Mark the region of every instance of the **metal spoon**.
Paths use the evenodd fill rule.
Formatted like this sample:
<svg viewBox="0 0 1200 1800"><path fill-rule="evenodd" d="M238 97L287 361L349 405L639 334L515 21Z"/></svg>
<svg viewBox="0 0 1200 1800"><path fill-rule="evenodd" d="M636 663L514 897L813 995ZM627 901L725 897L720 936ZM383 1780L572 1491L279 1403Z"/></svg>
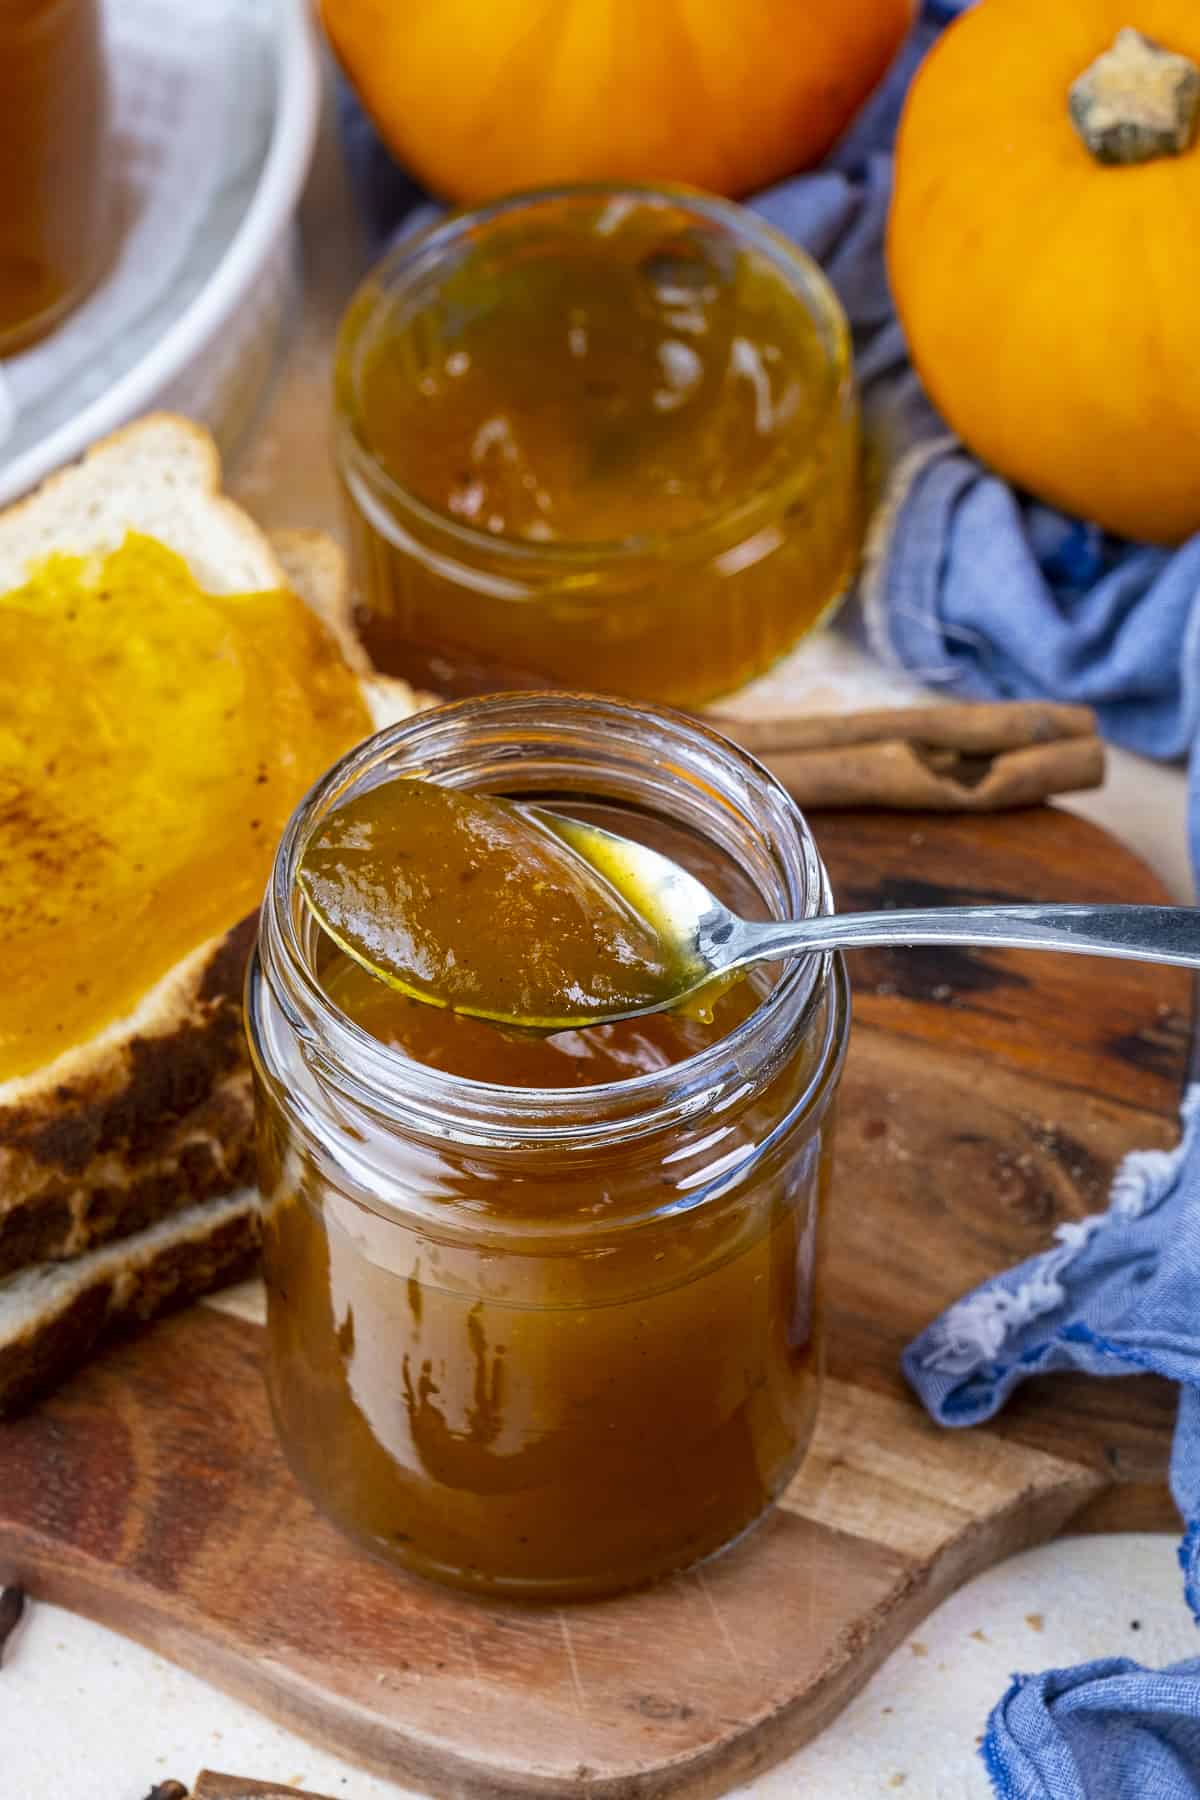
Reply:
<svg viewBox="0 0 1200 1800"><path fill-rule="evenodd" d="M679 992L667 1001L576 1022L583 1026L689 1005L706 986L758 962L794 955L879 946L957 945L1061 951L1200 968L1200 908L1109 904L994 905L894 910L759 922L741 919L680 865L642 844L545 809L527 808L572 849L601 870L648 917L676 953L682 974Z"/></svg>
<svg viewBox="0 0 1200 1800"><path fill-rule="evenodd" d="M986 906L859 913L760 923L741 919L682 866L635 840L541 807L471 795L473 814L495 810L494 838L475 821L478 837L448 838L445 859L426 843L427 878L414 889L389 879L390 858L417 854L403 848L404 831L376 834L379 821L355 819L343 842L344 818L312 866L301 865L300 889L316 920L335 943L379 980L426 1004L450 1008L505 1026L548 1034L676 1009L706 1014L719 993L755 962L874 945L946 944L1047 949L1149 960L1200 968L1200 909L1142 906ZM461 883L478 872L471 858L504 843L511 861L524 813L530 828L528 883L533 905L498 890L497 942L512 937L512 919L526 919L532 936L525 963L522 937L497 959L494 942L480 944L480 920L461 900ZM535 896L558 879L545 857L547 832L602 879L581 915L577 878L574 905L541 907ZM595 925L598 945L622 945L597 983L578 967L582 935ZM601 916L607 890L615 919L632 914L642 922L633 935L604 931ZM367 865L347 879L347 866L365 853ZM438 986L437 966L455 975L449 985ZM573 890L571 872L563 868L563 895Z"/></svg>

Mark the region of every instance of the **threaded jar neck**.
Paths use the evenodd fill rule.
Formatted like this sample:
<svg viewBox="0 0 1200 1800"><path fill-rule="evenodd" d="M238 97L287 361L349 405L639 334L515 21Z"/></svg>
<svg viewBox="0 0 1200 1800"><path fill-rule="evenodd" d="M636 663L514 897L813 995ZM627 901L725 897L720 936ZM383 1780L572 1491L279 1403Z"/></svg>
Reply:
<svg viewBox="0 0 1200 1800"><path fill-rule="evenodd" d="M600 802L689 829L730 858L752 882L770 916L798 918L832 910L828 880L809 829L788 793L754 759L696 720L662 709L570 694L537 692L470 700L422 714L374 737L337 763L298 807L281 840L264 906L248 1006L252 1045L261 1073L283 1080L288 1106L320 1114L327 1099L342 1118L369 1117L371 1135L391 1130L409 1140L525 1155L542 1147L588 1152L666 1132L739 1104L765 1087L810 1032L824 1040L812 1048L812 1076L802 1104L818 1106L840 1066L847 1026L844 979L833 957L790 960L756 1008L731 1033L685 1061L619 1082L571 1088L517 1088L460 1077L419 1063L371 1036L340 1011L322 987L315 964L320 932L302 899L296 875L307 844L335 806L387 780L413 776L517 799L534 797L570 810L571 802ZM287 1063L305 1072L300 1081L286 1077ZM303 1121L310 1133L323 1123L311 1115Z"/></svg>

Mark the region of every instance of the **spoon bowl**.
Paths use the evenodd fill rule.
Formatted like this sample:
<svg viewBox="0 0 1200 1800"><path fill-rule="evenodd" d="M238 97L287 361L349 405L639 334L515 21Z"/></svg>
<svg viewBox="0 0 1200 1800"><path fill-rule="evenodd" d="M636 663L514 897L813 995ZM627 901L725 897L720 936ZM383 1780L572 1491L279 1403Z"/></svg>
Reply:
<svg viewBox="0 0 1200 1800"><path fill-rule="evenodd" d="M366 933L347 933L344 919L322 900L321 882L302 881L306 901L326 933L377 978L421 1001L453 1009L513 1029L545 1033L608 1024L670 1009L707 1016L716 997L755 963L866 947L940 945L1049 950L1156 962L1200 969L1200 909L1137 905L995 905L910 909L757 922L739 917L679 863L637 841L545 807L474 797L475 808L490 809L544 846L548 834L570 853L560 868L564 882L584 872L590 885L580 911L558 917L559 952L589 945L600 907L635 925L640 936L614 938L618 979L606 985L602 1002L573 983L518 1012L509 1002L511 988L463 987L449 999L426 982L414 983L409 967L388 953L382 914L373 918ZM450 887L436 909L437 927L452 939L460 916ZM555 886L560 870L549 870L544 859L529 869L538 887ZM469 942L447 944L451 967L471 958ZM653 954L653 981L640 960L646 945ZM380 890L377 861L369 891L375 904Z"/></svg>

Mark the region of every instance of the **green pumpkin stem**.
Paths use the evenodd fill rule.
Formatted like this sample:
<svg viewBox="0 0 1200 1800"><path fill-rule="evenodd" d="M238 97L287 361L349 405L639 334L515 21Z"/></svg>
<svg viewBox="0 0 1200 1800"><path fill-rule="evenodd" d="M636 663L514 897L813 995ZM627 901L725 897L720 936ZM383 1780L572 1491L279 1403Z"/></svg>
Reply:
<svg viewBox="0 0 1200 1800"><path fill-rule="evenodd" d="M1191 144L1200 108L1200 67L1188 57L1166 50L1133 28L1120 29L1111 48L1100 55L1073 83L1068 93L1071 119L1086 148L1099 163L1129 165L1185 152Z"/></svg>

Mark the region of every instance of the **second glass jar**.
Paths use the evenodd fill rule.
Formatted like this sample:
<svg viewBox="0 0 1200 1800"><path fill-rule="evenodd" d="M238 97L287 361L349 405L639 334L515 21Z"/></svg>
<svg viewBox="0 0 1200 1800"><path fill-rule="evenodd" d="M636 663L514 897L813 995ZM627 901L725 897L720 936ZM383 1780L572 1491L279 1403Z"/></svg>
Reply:
<svg viewBox="0 0 1200 1800"><path fill-rule="evenodd" d="M46 335L85 296L101 272L115 224L108 135L109 95L100 0L0 0L0 357L8 356Z"/></svg>
<svg viewBox="0 0 1200 1800"><path fill-rule="evenodd" d="M668 847L750 913L801 916L829 906L826 875L791 799L758 765L712 732L668 714L568 696L516 696L443 708L382 734L334 768L294 820L280 847L247 993L258 1094L272 1398L281 1439L299 1480L333 1520L372 1549L422 1574L487 1592L551 1601L641 1585L716 1552L751 1526L794 1474L813 1431L821 1367L821 1279L832 1113L849 1021L840 960L795 960L741 1004L729 1030L681 1061L596 1085L552 1087L506 1084L518 1054L482 1024L495 1079L468 1078L414 1059L363 1028L364 1010L337 1003L347 989L296 889L297 860L332 805L387 778L412 775L515 797L535 795Z"/></svg>
<svg viewBox="0 0 1200 1800"><path fill-rule="evenodd" d="M859 445L848 324L817 264L747 209L687 191L582 186L513 197L445 220L399 245L368 278L350 306L339 337L335 391L337 456L362 602L359 625L375 663L443 694L538 686L580 687L693 707L758 675L828 613L853 573L859 538Z"/></svg>

